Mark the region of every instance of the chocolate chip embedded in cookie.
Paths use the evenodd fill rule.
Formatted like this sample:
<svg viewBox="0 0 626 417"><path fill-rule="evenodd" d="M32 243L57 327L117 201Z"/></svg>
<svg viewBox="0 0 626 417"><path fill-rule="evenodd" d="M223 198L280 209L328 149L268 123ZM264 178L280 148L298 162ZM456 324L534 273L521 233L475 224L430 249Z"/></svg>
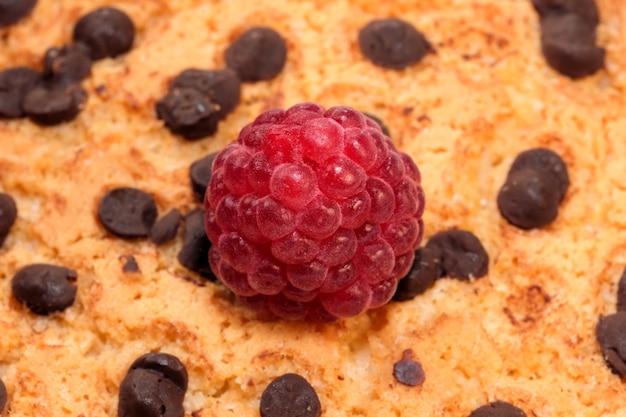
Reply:
<svg viewBox="0 0 626 417"><path fill-rule="evenodd" d="M152 226L157 218L158 212L154 198L149 194L139 189L128 187L120 187L108 191L101 200L98 206L98 217L102 225L110 232L119 237L127 239L147 237Z"/></svg>
<svg viewBox="0 0 626 417"><path fill-rule="evenodd" d="M44 68L43 75L45 80L57 86L66 87L74 83L78 83L90 75L92 62L89 53L89 49L83 43L74 43L60 48L54 47L48 49L45 54L44 59Z"/></svg>
<svg viewBox="0 0 626 417"><path fill-rule="evenodd" d="M78 274L74 270L64 267L46 264L31 264L19 270L12 279L12 292L14 297L20 302L24 304L34 313L40 315L47 315L53 312L62 311L73 304L75 299L77 288L72 284L76 279Z"/></svg>
<svg viewBox="0 0 626 417"><path fill-rule="evenodd" d="M0 27L5 27L16 23L28 15L32 11L38 0L0 0Z"/></svg>
<svg viewBox="0 0 626 417"><path fill-rule="evenodd" d="M526 413L519 408L507 402L501 401L496 401L486 405L482 406L474 410L468 417L526 417Z"/></svg>
<svg viewBox="0 0 626 417"><path fill-rule="evenodd" d="M220 118L224 118L228 113L232 112L239 103L241 91L240 80L236 72L228 68L221 70L212 70L190 69L184 70L171 81L170 89L183 88L192 88L202 93L213 103L217 104L219 108L217 111Z"/></svg>
<svg viewBox="0 0 626 417"><path fill-rule="evenodd" d="M42 75L39 71L29 67L20 66L6 69L0 72L0 118L19 118L25 116L22 104L25 96L29 92L41 81Z"/></svg>
<svg viewBox="0 0 626 417"><path fill-rule="evenodd" d="M32 89L24 98L22 105L26 116L34 122L41 125L46 126L56 125L73 120L80 112L84 106L87 99L87 92L78 85L74 84L66 88L40 85Z"/></svg>
<svg viewBox="0 0 626 417"><path fill-rule="evenodd" d="M287 373L273 380L266 388L262 394L260 402L260 411L261 417L288 417L292 416L307 417L318 417L321 413L321 404L316 392L309 382L303 377L297 374L291 373Z"/></svg>
<svg viewBox="0 0 626 417"><path fill-rule="evenodd" d="M560 155L553 151L547 148L538 147L524 151L517 155L509 170L509 174L516 171L526 168L542 171L549 175L555 180L558 187L559 200L562 200L570 183L568 170L566 165Z"/></svg>
<svg viewBox="0 0 626 417"><path fill-rule="evenodd" d="M149 237L152 242L158 245L162 244L174 238L178 230L179 224L182 217L181 213L177 209L173 209L156 222L151 228L149 233Z"/></svg>
<svg viewBox="0 0 626 417"><path fill-rule="evenodd" d="M287 46L285 41L281 35L273 29L268 27L255 27L246 31L237 38L225 51L225 58L227 66L232 69L238 74L242 81L259 81L272 79L281 72L286 62L287 52Z"/></svg>
<svg viewBox="0 0 626 417"><path fill-rule="evenodd" d="M96 60L108 57L115 57L129 51L132 47L135 35L135 28L132 20L126 13L118 9L111 7L101 7L81 17L76 23L73 32L73 40L76 42L82 42L88 46L90 53L91 59Z"/></svg>
<svg viewBox="0 0 626 417"><path fill-rule="evenodd" d="M17 217L17 207L15 202L13 198L9 195L4 193L0 193L0 247L1 247L9 232L11 228L15 222Z"/></svg>
<svg viewBox="0 0 626 417"><path fill-rule="evenodd" d="M371 21L359 31L358 40L361 51L368 59L378 66L400 70L419 62L433 48L421 32L409 23L400 19L382 19Z"/></svg>
<svg viewBox="0 0 626 417"><path fill-rule="evenodd" d="M616 313L601 317L596 326L596 337L606 364L610 368L612 372L616 374L621 378L626 377L626 311L620 311Z"/></svg>
<svg viewBox="0 0 626 417"><path fill-rule="evenodd" d="M479 239L470 231L455 229L439 232L429 238L425 248L431 249L436 257L440 258L442 272L442 276L446 276L463 280L467 280L481 277L487 274L489 263L489 258L487 253Z"/></svg>
<svg viewBox="0 0 626 417"><path fill-rule="evenodd" d="M531 0L533 6L541 18L557 15L574 14L578 16L586 22L594 26L599 23L599 16L597 6L594 0Z"/></svg>
<svg viewBox="0 0 626 417"><path fill-rule="evenodd" d="M393 367L393 375L399 383L409 386L417 386L423 384L425 380L425 373L420 363L413 359L413 352L410 348L403 352L402 359L395 363Z"/></svg>
<svg viewBox="0 0 626 417"><path fill-rule="evenodd" d="M199 209L195 209L185 215L184 219L185 225L183 237L183 245L177 256L178 261L185 267L200 274L202 276L211 280L215 280L215 276L211 269L207 255L210 248L211 244L205 233L204 224L205 210Z"/></svg>
<svg viewBox="0 0 626 417"><path fill-rule="evenodd" d="M410 300L423 293L432 286L435 281L443 275L441 263L441 259L435 250L431 247L426 246L416 250L414 261L408 274L399 281L397 290L392 298L397 301L405 301Z"/></svg>
<svg viewBox="0 0 626 417"><path fill-rule="evenodd" d="M189 174L191 185L195 200L199 202L203 202L207 187L210 181L212 173L212 165L214 160L217 155L217 151L213 153L209 154L202 158L193 162L189 168Z"/></svg>
<svg viewBox="0 0 626 417"><path fill-rule="evenodd" d="M6 387L3 381L0 378L0 412L2 412L7 403L8 398L8 394L6 390Z"/></svg>
<svg viewBox="0 0 626 417"><path fill-rule="evenodd" d="M156 103L156 109L157 117L165 122L166 127L173 133L181 136L186 139L194 140L208 136L216 132L220 116L220 109L218 105L210 101L208 97L196 89L190 88L173 88L169 93Z"/></svg>

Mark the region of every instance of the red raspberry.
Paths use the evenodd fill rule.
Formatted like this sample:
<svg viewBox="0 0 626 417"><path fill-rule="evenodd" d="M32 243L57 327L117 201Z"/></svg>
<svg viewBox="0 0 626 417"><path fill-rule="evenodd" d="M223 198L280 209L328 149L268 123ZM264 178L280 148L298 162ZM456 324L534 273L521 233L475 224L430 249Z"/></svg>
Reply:
<svg viewBox="0 0 626 417"><path fill-rule="evenodd" d="M263 113L241 131L236 141L221 151L213 163L211 179L205 197L205 228L212 245L209 254L210 266L222 283L235 293L242 303L287 319L334 320L338 318L355 316L370 308L375 308L386 304L395 292L398 282L410 269L423 233L422 215L425 201L418 168L408 155L398 151L376 122L349 107L332 107L327 110L316 104L303 102L286 110L276 109Z"/></svg>

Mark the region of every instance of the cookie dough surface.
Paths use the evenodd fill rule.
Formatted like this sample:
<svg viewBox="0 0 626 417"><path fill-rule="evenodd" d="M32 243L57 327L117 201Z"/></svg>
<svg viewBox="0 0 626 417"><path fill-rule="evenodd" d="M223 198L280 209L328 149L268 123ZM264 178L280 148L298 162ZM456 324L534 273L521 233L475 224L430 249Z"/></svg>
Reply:
<svg viewBox="0 0 626 417"><path fill-rule="evenodd" d="M0 122L0 191L12 195L18 206L18 218L0 251L0 374L9 395L3 415L72 416L116 416L119 386L130 364L147 351L175 354L188 368L189 386L184 402L185 414L197 417L237 415L257 416L262 392L275 377L290 372L304 376L318 392L324 416L463 416L491 401L508 401L532 416L624 416L626 385L605 366L594 332L598 316L615 312L617 282L626 263L626 155L626 10L619 0L599 0L598 44L606 48L605 70L575 82L548 68L540 51L538 17L527 0L279 1L185 1L148 0L107 2L129 14L138 30L132 51L96 62L83 85L89 96L85 108L73 122L42 128L25 119ZM408 302L396 302L356 318L327 325L258 320L221 287L182 267L176 256L182 245L182 227L174 240L158 247L146 239L123 240L106 232L97 219L97 206L104 193L114 187L133 186L154 195L160 216L175 208L186 214L197 207L187 174L190 163L224 147L261 111L311 100L325 106L348 105L382 118L395 144L413 157L421 171L427 201L424 242L436 232L455 227L474 232L490 255L489 274L470 282L440 278L430 290ZM219 69L224 67L223 50L245 29L258 25L274 27L288 42L287 66L271 81L242 84L241 102L210 138L189 142L171 134L155 116L154 105L166 92L169 79L187 68ZM495 198L517 153L541 145L561 154L568 167L571 183L554 223L542 229L523 231L507 223L498 212ZM86 0L55 2L41 0L28 18L1 31L0 69L22 64L39 68L45 49L70 42L74 21L103 2ZM417 64L400 71L376 67L359 52L357 31L372 19L398 16L418 27L436 50ZM11 279L20 268L33 263L53 263L77 270L77 301L64 312L36 317L11 296ZM393 366L409 348L425 371L425 383L416 387L402 385L393 377ZM123 272L123 266L132 255L140 271Z"/></svg>

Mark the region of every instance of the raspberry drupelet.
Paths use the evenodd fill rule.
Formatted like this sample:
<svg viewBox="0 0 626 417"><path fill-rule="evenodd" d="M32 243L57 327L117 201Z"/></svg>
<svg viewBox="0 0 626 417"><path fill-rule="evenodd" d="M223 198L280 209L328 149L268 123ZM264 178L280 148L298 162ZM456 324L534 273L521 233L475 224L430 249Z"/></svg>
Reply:
<svg viewBox="0 0 626 417"><path fill-rule="evenodd" d="M326 109L314 103L301 103L286 110L275 109L264 112L242 129L236 141L224 148L214 160L211 179L205 195L205 228L212 245L208 255L211 267L221 282L233 292L242 303L258 310L268 311L278 317L293 320L331 321L358 315L368 309L380 307L391 299L399 281L410 269L423 235L422 217L425 201L419 170L408 155L397 150L391 140L383 134L377 123L352 108L339 106Z"/></svg>

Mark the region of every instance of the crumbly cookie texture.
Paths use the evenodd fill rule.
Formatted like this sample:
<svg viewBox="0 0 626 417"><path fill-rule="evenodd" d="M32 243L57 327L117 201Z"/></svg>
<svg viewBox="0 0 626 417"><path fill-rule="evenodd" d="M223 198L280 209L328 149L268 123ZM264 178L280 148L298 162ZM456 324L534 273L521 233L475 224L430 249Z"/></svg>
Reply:
<svg viewBox="0 0 626 417"><path fill-rule="evenodd" d="M109 2L132 17L137 32L130 52L93 63L91 75L82 82L89 98L75 120L46 128L25 119L0 121L0 192L11 194L19 213L0 251L0 376L8 393L3 415L72 416L116 416L119 388L131 363L150 351L174 355L186 366L189 381L183 404L186 416L259 415L260 398L267 385L281 374L294 373L305 377L318 394L323 416L468 416L474 409L494 401L510 402L530 416L624 416L626 386L605 364L594 333L599 316L616 312L617 283L626 263L626 182L623 172L626 149L626 10L620 0L599 0L598 44L606 49L605 67L593 75L574 81L550 69L541 53L539 19L529 0L327 1L223 2L145 0ZM437 232L457 228L473 232L489 255L489 273L476 280L439 279L428 291L407 302L394 302L357 317L326 325L259 320L224 289L180 265L176 256L183 244L182 227L175 238L158 246L145 239L123 240L107 232L98 221L98 204L106 192L117 187L136 187L154 196L160 218L174 208L185 214L199 207L188 178L189 164L233 141L240 129L262 111L306 101L317 102L325 106L348 105L383 119L396 146L411 155L421 171L426 200L424 243ZM226 47L248 28L270 26L284 37L288 47L286 67L272 80L242 84L240 103L209 138L189 142L170 133L155 115L155 103L166 94L169 81L186 68L222 69ZM568 167L571 182L555 221L546 227L524 231L502 219L495 199L513 160L521 151L542 146L559 153ZM89 0L39 3L27 18L1 30L0 69L22 65L40 68L46 48L70 43L74 22L101 3ZM404 71L377 67L360 52L357 32L370 21L383 17L401 17L418 28L435 50ZM57 264L76 271L77 300L66 310L46 316L34 315L11 295L11 279L20 268L33 263ZM408 349L424 370L424 384L408 387L394 379L393 368ZM133 258L138 268L123 268Z"/></svg>

